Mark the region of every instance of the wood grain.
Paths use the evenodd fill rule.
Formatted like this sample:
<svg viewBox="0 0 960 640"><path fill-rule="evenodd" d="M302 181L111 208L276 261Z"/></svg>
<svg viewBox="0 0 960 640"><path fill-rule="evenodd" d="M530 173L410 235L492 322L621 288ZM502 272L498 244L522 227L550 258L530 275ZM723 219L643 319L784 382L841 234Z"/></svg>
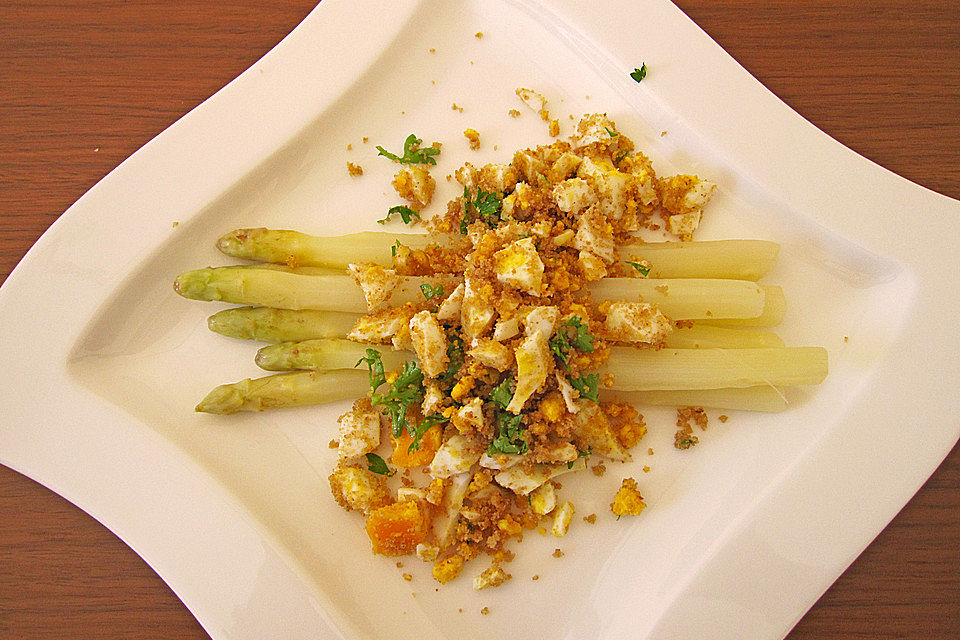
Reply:
<svg viewBox="0 0 960 640"><path fill-rule="evenodd" d="M25 252L62 211L130 154L263 55L309 12L314 0L129 0L125 2L85 0L0 1L0 278L4 279ZM769 88L825 132L896 173L952 197L960 198L960 2L877 0L867 4L844 1L678 0L677 4ZM0 638L207 638L195 620L150 568L102 526L58 496L13 471L0 467ZM940 640L960 638L960 450L955 449L922 490L792 631L791 640L838 638L921 638Z"/></svg>

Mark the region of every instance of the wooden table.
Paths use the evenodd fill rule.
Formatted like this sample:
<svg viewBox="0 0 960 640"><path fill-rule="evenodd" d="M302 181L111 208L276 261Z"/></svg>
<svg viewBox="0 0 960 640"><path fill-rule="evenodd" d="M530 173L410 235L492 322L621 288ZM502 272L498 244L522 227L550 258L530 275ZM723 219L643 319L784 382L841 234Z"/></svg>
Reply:
<svg viewBox="0 0 960 640"><path fill-rule="evenodd" d="M309 12L314 0L115 0L0 0L0 274L4 279L25 252L62 211L125 158L264 54ZM960 195L960 3L949 0L880 0L864 3L845 0L678 0L679 5L753 74L814 124L869 158L914 181L957 199ZM0 466L0 638L206 638L202 628L150 568L102 526L63 499L13 471ZM922 490L795 628L789 638L916 638L952 640L960 636L960 456L956 448ZM922 224L923 212L904 212L904 224Z"/></svg>

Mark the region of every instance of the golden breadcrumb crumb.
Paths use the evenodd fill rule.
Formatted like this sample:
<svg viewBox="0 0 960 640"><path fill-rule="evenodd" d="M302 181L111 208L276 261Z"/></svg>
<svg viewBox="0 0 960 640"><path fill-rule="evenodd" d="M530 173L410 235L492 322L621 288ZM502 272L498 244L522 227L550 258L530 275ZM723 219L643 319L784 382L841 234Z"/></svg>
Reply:
<svg viewBox="0 0 960 640"><path fill-rule="evenodd" d="M564 556L565 554L558 548L557 547L551 555L555 558L560 558Z"/></svg>
<svg viewBox="0 0 960 640"><path fill-rule="evenodd" d="M480 145L480 141L479 134L475 129L469 128L463 131L465 137L469 140L470 149L475 150L479 149Z"/></svg>
<svg viewBox="0 0 960 640"><path fill-rule="evenodd" d="M433 577L442 584L444 584L454 579L461 573L464 563L464 558L459 555L453 555L434 564L432 571Z"/></svg>
<svg viewBox="0 0 960 640"><path fill-rule="evenodd" d="M354 177L363 175L363 170L362 166L350 162L347 163L347 168L349 175L354 176Z"/></svg>
<svg viewBox="0 0 960 640"><path fill-rule="evenodd" d="M611 505L612 512L619 517L625 515L639 515L646 506L641 495L638 490L636 480L632 478L625 478L622 482L621 488L617 492Z"/></svg>
<svg viewBox="0 0 960 640"><path fill-rule="evenodd" d="M706 430L708 422L707 416L705 410L701 407L682 407L677 409L677 420L676 424L678 429L675 435L675 448L682 450L688 449L696 445L699 441L698 436L693 435L691 422L697 426L702 430Z"/></svg>

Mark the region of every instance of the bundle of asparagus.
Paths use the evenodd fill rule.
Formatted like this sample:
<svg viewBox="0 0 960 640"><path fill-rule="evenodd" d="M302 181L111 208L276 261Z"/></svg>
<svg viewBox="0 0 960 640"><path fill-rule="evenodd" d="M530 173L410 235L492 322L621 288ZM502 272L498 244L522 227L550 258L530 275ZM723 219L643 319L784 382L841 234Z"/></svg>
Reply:
<svg viewBox="0 0 960 640"><path fill-rule="evenodd" d="M780 323L787 308L781 287L755 283L773 268L780 248L774 242L755 240L728 240L700 242L663 242L629 245L623 255L651 263L651 278L604 278L590 285L594 300L643 300L653 302L673 321L690 321L666 337L662 351L619 346L601 372L614 376L610 396L641 404L668 406L702 406L728 410L780 411L788 405L780 387L819 384L827 373L826 351L818 347L786 348L778 335L766 329ZM221 237L216 245L228 256L263 262L249 266L231 266L190 270L177 277L174 286L179 295L193 299L246 305L222 310L208 318L209 330L231 337L278 344L259 350L255 362L267 371L296 371L217 387L197 405L197 411L222 414L333 402L356 397L366 392L366 374L354 368L364 354L364 345L345 339L367 308L361 289L347 271L349 263L390 264L392 247L424 248L439 241L425 234L368 232L332 237L319 237L288 230L238 229ZM457 277L408 277L393 292L387 303L397 305L423 300L422 286L438 282L450 292L456 287ZM414 355L408 352L388 351L383 354L385 366L395 368Z"/></svg>

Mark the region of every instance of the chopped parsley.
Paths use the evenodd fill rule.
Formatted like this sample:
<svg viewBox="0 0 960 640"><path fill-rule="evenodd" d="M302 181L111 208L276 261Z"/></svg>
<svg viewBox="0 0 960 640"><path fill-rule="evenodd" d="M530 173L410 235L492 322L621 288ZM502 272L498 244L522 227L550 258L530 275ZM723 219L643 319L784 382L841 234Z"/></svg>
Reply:
<svg viewBox="0 0 960 640"><path fill-rule="evenodd" d="M408 448L408 453L419 450L420 446L420 442L425 433L433 426L447 420L441 414L435 414L430 416L425 417L411 434L413 439Z"/></svg>
<svg viewBox="0 0 960 640"><path fill-rule="evenodd" d="M436 159L432 157L440 153L439 149L432 147L419 148L423 139L417 138L415 134L411 134L405 139L404 146L403 155L399 156L387 151L382 147L378 145L377 147L380 156L384 156L395 162L406 164L425 164L436 165Z"/></svg>
<svg viewBox="0 0 960 640"><path fill-rule="evenodd" d="M397 250L401 247L401 243L398 239L393 246L391 248L391 255L395 258L397 254ZM389 218L389 214L388 212L388 216Z"/></svg>
<svg viewBox="0 0 960 640"><path fill-rule="evenodd" d="M397 205L389 209L386 217L377 221L379 224L384 224L390 220L393 215L399 215L404 224L410 224L413 219L421 220L422 219L419 212L403 205ZM395 250L399 243L393 247L393 255L396 255Z"/></svg>
<svg viewBox="0 0 960 640"><path fill-rule="evenodd" d="M506 378L492 392L491 399L498 408L496 415L497 436L488 448L488 454L492 456L499 454L522 454L527 452L528 446L522 435L522 415L513 415L505 410L511 401L514 395L511 390L512 378Z"/></svg>
<svg viewBox="0 0 960 640"><path fill-rule="evenodd" d="M463 341L459 334L454 334L449 337L446 352L449 359L449 364L447 370L439 379L444 382L450 382L454 380L463 364L465 359L463 345Z"/></svg>
<svg viewBox="0 0 960 640"><path fill-rule="evenodd" d="M390 385L385 393L377 393L377 389L386 382L380 353L374 349L367 349L367 356L359 360L356 366L366 362L370 373L371 395L371 405L380 407L380 412L391 417L392 432L394 437L399 437L405 429L414 437L414 431L407 419L407 412L410 406L420 403L424 399L423 373L416 361L406 361L399 375Z"/></svg>
<svg viewBox="0 0 960 640"><path fill-rule="evenodd" d="M599 379L599 374L584 374L577 378L568 378L571 385L580 393L580 397L596 402L599 401L598 393Z"/></svg>
<svg viewBox="0 0 960 640"><path fill-rule="evenodd" d="M647 68L644 62L640 68L635 68L635 70L629 74L632 79L639 83L646 77L647 73Z"/></svg>
<svg viewBox="0 0 960 640"><path fill-rule="evenodd" d="M396 469L391 470L383 459L375 453L367 453L366 458L368 462L368 470L374 473L390 477L397 473Z"/></svg>
<svg viewBox="0 0 960 640"><path fill-rule="evenodd" d="M371 394L374 394L379 387L386 382L383 365L380 352L372 348L366 349L366 356L362 358L356 363L355 367L361 366L361 363L366 363L368 367L371 389Z"/></svg>
<svg viewBox="0 0 960 640"><path fill-rule="evenodd" d="M626 156L629 155L629 150L623 150L615 159L614 164L619 165Z"/></svg>
<svg viewBox="0 0 960 640"><path fill-rule="evenodd" d="M594 349L593 343L594 337L590 334L587 326L583 322L580 316L574 315L559 327L548 343L550 348L556 358L569 370L568 360L570 351L575 348L584 353L592 353Z"/></svg>
<svg viewBox="0 0 960 640"><path fill-rule="evenodd" d="M426 300L428 300L435 296L443 296L444 292L443 285L441 284L434 287L429 284L425 283L420 285L421 292L422 292Z"/></svg>
<svg viewBox="0 0 960 640"><path fill-rule="evenodd" d="M464 212L460 227L461 234L466 234L468 225L476 220L481 220L491 228L495 227L501 222L502 199L496 192L487 192L478 186L475 196L471 197L469 188L465 186L463 195L464 201Z"/></svg>
<svg viewBox="0 0 960 640"><path fill-rule="evenodd" d="M616 137L620 135L619 133L614 131L607 127L604 127L610 137Z"/></svg>
<svg viewBox="0 0 960 640"><path fill-rule="evenodd" d="M488 448L488 454L495 455L499 453L508 454L525 454L528 449L527 443L522 438L522 414L514 415L504 412L498 412L497 419L498 438L494 439Z"/></svg>
<svg viewBox="0 0 960 640"><path fill-rule="evenodd" d="M642 276L647 277L651 271L651 267L640 262L624 261L629 265L630 265L642 275Z"/></svg>
<svg viewBox="0 0 960 640"><path fill-rule="evenodd" d="M507 377L493 391L491 395L491 400L504 411L511 401L514 394L511 388L512 378Z"/></svg>

